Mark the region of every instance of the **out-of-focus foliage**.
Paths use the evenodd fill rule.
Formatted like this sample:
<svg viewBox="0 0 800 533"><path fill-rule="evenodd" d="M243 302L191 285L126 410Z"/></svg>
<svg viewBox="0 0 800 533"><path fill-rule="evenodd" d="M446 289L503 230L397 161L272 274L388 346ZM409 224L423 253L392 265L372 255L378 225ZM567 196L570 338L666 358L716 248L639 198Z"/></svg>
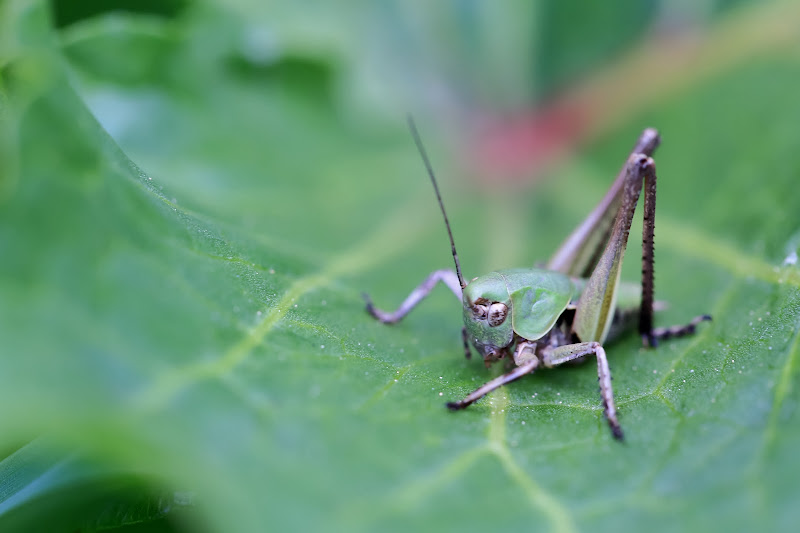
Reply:
<svg viewBox="0 0 800 533"><path fill-rule="evenodd" d="M507 111L604 68L656 27L695 23L702 34L737 19L785 21L798 13L790 3L704 2L704 9L666 8L666 1L579 10L567 2L499 7L499 3L268 3L246 2L179 4L161 13L70 11L68 2L57 3L56 25L45 3L6 0L0 2L0 445L0 529L153 531L172 528L219 531L308 530L494 530L506 527L562 531L791 530L797 520L798 376L800 276L794 263L800 238L798 219L800 46L752 46L782 34L770 26L756 26L724 55L725 70L702 64L680 72L684 83L633 110L583 151L551 169L536 188L479 185L480 179L458 181L461 152L443 149L442 123L462 124L470 109ZM360 292L367 289L382 307L397 304L429 271L450 266L448 243L423 169L403 124L407 110L415 111L439 173L466 275L543 260L603 194L640 129L651 124L662 131L656 240L657 298L671 302L657 320L667 325L707 311L716 318L695 336L645 351L634 337L608 347L626 443L613 442L602 417L593 364L541 373L499 390L463 413L451 414L442 407L498 372L461 356L458 303L441 289L401 324L387 328L364 314ZM634 237L625 274L636 280L638 243Z"/></svg>

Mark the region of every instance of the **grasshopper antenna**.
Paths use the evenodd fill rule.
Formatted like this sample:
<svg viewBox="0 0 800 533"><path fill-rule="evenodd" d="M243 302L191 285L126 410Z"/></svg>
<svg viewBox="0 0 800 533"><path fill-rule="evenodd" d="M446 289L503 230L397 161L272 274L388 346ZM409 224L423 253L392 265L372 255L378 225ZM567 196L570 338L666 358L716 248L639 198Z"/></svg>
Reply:
<svg viewBox="0 0 800 533"><path fill-rule="evenodd" d="M454 260L456 269L456 273L460 284L463 290L467 286L462 275L459 261L450 225L440 193L433 169L423 145L412 116L409 114L407 118L408 124L415 142L423 160L429 176L434 188L435 192L446 226L451 245L452 253Z"/></svg>

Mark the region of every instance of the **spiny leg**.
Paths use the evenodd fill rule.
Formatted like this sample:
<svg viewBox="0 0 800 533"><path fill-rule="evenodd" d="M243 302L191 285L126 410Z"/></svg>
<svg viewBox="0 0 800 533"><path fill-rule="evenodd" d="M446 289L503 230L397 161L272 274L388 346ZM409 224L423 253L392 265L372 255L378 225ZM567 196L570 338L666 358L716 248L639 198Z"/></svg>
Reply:
<svg viewBox="0 0 800 533"><path fill-rule="evenodd" d="M547 268L561 272L574 277L585 278L591 274L609 237L610 232L622 199L628 164L627 161L602 200L580 225L569 236L549 261ZM639 154L651 156L660 143L660 138L656 130L650 128L643 130L630 155Z"/></svg>
<svg viewBox="0 0 800 533"><path fill-rule="evenodd" d="M462 338L464 349L466 359L471 359L471 351L468 332L466 327L462 327Z"/></svg>
<svg viewBox="0 0 800 533"><path fill-rule="evenodd" d="M611 381L611 375L606 355L602 346L597 342L587 342L551 348L546 348L542 351L544 364L548 367L552 367L589 355L595 355L598 367L598 377L605 415L614 437L619 440L623 440L623 433L617 417Z"/></svg>
<svg viewBox="0 0 800 533"><path fill-rule="evenodd" d="M695 332L697 324L703 321L711 321L711 315L702 315L694 318L688 324L663 328L653 328L654 302L654 235L656 200L656 191L657 175L653 166L652 172L644 173L644 194L642 252L642 271L641 300L639 316L639 332L645 346L655 347L660 339L689 335Z"/></svg>
<svg viewBox="0 0 800 533"><path fill-rule="evenodd" d="M506 384L534 371L539 366L539 360L535 358L530 361L522 365L515 368L509 372L491 380L471 393L462 400L455 402L448 402L446 405L449 409L454 410L464 409L490 392Z"/></svg>
<svg viewBox="0 0 800 533"><path fill-rule="evenodd" d="M642 246L642 270L641 297L639 319L639 332L645 344L649 346L654 346L655 340L653 336L654 294L654 238L656 195L656 176L655 167L651 165L653 171L644 173L644 194Z"/></svg>
<svg viewBox="0 0 800 533"><path fill-rule="evenodd" d="M610 236L603 252L589 278L578 302L572 328L580 340L586 342L604 342L613 321L616 303L616 293L618 288L622 263L627 245L632 220L645 176L655 175L655 164L651 158L641 154L631 156L626 166L626 172L621 203ZM649 300L649 307L652 315L652 295ZM647 297L643 294L643 302Z"/></svg>
<svg viewBox="0 0 800 533"><path fill-rule="evenodd" d="M462 296L461 286L457 274L450 270L438 270L431 273L419 286L414 289L396 311L392 312L383 311L375 307L370 297L364 293L362 295L366 303L366 309L371 315L382 323L391 324L398 322L428 295L438 282L443 282L460 300Z"/></svg>
<svg viewBox="0 0 800 533"><path fill-rule="evenodd" d="M656 346L660 340L665 339L676 338L691 335L696 332L696 326L703 321L712 321L711 315L701 315L692 319L688 324L671 326L671 327L654 328L649 337L645 337L645 341L652 347Z"/></svg>

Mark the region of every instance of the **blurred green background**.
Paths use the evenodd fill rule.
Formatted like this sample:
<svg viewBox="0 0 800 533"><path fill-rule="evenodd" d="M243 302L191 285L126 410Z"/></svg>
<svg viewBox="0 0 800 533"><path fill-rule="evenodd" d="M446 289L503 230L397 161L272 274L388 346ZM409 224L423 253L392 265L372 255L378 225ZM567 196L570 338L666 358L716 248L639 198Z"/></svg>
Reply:
<svg viewBox="0 0 800 533"><path fill-rule="evenodd" d="M800 8L795 1L448 2L134 2L0 1L0 531L479 531L505 529L556 531L792 531L798 519L800 426L798 379L800 275L795 264L800 243L800 128ZM446 236L430 186L405 124L406 112L414 114L439 176L466 276L545 260L602 196L644 126L662 133L656 237L656 297L671 304L656 321L666 326L709 311L715 318L695 336L644 351L635 335L607 347L626 443L614 442L603 419L593 364L529 376L456 415L442 407L503 370L462 358L459 304L442 288L398 326L386 327L368 318L359 293L367 290L385 309L396 305L432 270L451 266ZM624 277L637 280L640 222L636 222Z"/></svg>

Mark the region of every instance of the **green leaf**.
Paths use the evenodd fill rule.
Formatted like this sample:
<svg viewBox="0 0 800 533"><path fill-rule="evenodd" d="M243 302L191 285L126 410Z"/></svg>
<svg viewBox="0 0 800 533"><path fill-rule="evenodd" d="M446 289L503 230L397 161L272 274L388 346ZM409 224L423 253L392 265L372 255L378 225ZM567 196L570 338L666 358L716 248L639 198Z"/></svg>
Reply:
<svg viewBox="0 0 800 533"><path fill-rule="evenodd" d="M0 4L0 340L0 446L6 450L33 435L44 434L66 454L78 453L160 486L195 492L203 528L219 531L307 530L475 530L533 527L555 531L791 530L797 515L798 377L800 274L790 259L800 244L797 134L799 65L796 49L742 58L712 77L688 71L689 83L664 95L549 176L537 190L480 189L474 182L457 182L457 160L436 141L436 118L421 116L420 125L437 169L467 276L544 260L603 194L640 129L651 124L661 129L656 247L657 297L671 305L657 320L665 326L708 311L715 317L695 336L645 351L633 337L607 347L626 443L614 442L602 415L594 364L543 372L509 385L461 413L448 413L443 403L461 397L502 370L462 359L459 303L441 289L397 326L381 326L364 313L360 292L367 290L382 308L398 304L432 269L450 267L447 239L421 163L403 126L404 107L389 118L347 92L361 80L350 68L371 51L354 45L346 16L314 32L292 24L298 38L270 57L252 53L253 40L271 36L272 16L242 1L234 9L204 3L170 20L118 15L88 20L55 35L42 4L7 0ZM623 276L636 280L638 251L631 247ZM30 513L27 530L41 530L47 519ZM273 20L301 20L288 7Z"/></svg>
<svg viewBox="0 0 800 533"><path fill-rule="evenodd" d="M151 490L145 491L146 484L122 469L90 463L73 454L69 455L38 438L0 462L0 523L5 531L23 531L35 523L38 528L56 531L82 530L90 531L139 526L154 527L166 524L165 518L170 512L181 511L191 504L191 494Z"/></svg>

